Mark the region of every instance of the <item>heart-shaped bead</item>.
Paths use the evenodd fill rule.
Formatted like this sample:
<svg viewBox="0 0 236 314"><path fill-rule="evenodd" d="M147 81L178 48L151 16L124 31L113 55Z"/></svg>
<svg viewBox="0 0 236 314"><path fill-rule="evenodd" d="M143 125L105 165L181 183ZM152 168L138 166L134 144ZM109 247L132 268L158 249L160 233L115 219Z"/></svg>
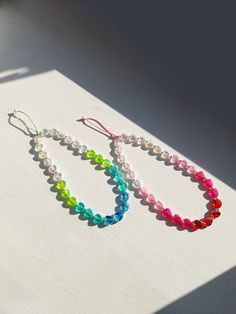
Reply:
<svg viewBox="0 0 236 314"><path fill-rule="evenodd" d="M163 218L167 219L168 220L172 220L172 216L173 218L171 210L168 208L164 208L166 209L163 209L161 214Z"/></svg>

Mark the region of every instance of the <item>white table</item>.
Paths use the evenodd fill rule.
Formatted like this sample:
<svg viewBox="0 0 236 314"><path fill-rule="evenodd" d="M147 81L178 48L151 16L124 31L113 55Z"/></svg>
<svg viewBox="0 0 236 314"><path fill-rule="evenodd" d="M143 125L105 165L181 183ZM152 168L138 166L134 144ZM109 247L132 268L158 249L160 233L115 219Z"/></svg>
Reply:
<svg viewBox="0 0 236 314"><path fill-rule="evenodd" d="M207 132L209 118L200 109L205 103L196 98L188 106L179 97L175 99L173 91L165 92L146 76L124 46L118 50L109 32L99 28L98 20L92 23L81 6L82 12L74 10L72 4L67 6L57 1L24 1L0 8L0 130L1 155L0 172L1 176L0 199L0 313L7 314L115 313L119 314L170 313L222 313L224 308L227 313L233 313L235 306L234 290L235 286L235 195L233 184L235 180L235 160L234 135L223 122ZM210 228L197 232L178 231L158 219L130 193L130 210L122 222L108 228L89 227L85 221L80 221L77 216L69 214L56 199L39 164L30 153L29 138L8 123L8 114L15 107L29 113L39 127L58 128L108 157L110 152L108 139L77 122L81 116L95 116L117 133L122 132L134 133L151 139L171 152L176 152L205 169L220 191L224 205L222 209L223 214ZM191 217L201 217L206 203L201 193L189 179L139 150L126 147L126 152L142 182L171 208L180 208L179 212ZM104 208L103 214L114 209L114 195L104 175L53 141L47 140L48 149L72 188L90 208ZM213 157L213 153L222 154L222 158ZM197 104L199 110L192 109Z"/></svg>

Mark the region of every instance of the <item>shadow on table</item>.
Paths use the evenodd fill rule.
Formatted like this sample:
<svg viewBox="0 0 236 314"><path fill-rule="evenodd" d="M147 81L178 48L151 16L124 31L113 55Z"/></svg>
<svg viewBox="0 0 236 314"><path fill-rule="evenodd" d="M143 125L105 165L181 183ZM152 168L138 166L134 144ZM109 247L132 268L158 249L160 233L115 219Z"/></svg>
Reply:
<svg viewBox="0 0 236 314"><path fill-rule="evenodd" d="M162 309L155 312L155 314L181 314L185 313L192 314L222 314L224 313L231 314L235 313L236 303L235 293L236 289L236 266L228 271L204 285L169 305Z"/></svg>
<svg viewBox="0 0 236 314"><path fill-rule="evenodd" d="M235 55L236 51L234 37L236 26L236 6L234 1L226 1L222 7L222 1L158 1L140 2L128 0L110 3L110 1L54 0L43 0L39 2L27 0L8 1L11 5L5 0L4 5L0 12L0 26L4 31L4 36L0 37L1 49L0 66L3 72L0 79L2 83L55 69L158 138L174 148L207 170L227 184L235 189L236 183L235 173L232 168L236 160L235 130L235 78L236 66ZM107 119L106 124L113 123ZM129 132L133 130L122 130Z"/></svg>

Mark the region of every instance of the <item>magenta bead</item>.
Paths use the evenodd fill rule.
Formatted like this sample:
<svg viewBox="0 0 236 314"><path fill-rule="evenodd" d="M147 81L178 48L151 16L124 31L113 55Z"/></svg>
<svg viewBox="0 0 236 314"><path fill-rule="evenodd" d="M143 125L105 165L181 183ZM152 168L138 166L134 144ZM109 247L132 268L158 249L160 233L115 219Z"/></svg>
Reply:
<svg viewBox="0 0 236 314"><path fill-rule="evenodd" d="M201 180L205 179L205 175L201 170L199 173L198 171L195 175L195 179L198 181L203 181Z"/></svg>
<svg viewBox="0 0 236 314"><path fill-rule="evenodd" d="M161 213L162 217L168 220L171 220L173 216L172 217L172 213L171 210L168 208L164 208L166 209L163 209Z"/></svg>
<svg viewBox="0 0 236 314"><path fill-rule="evenodd" d="M151 204L155 204L156 200L154 195L150 194L149 194L146 199L147 202Z"/></svg>
<svg viewBox="0 0 236 314"><path fill-rule="evenodd" d="M191 175L195 175L196 174L196 170L194 166L189 166L187 170L187 172Z"/></svg>
<svg viewBox="0 0 236 314"><path fill-rule="evenodd" d="M219 194L217 189L215 188L211 189L209 189L207 193L209 197L216 198L217 198Z"/></svg>
<svg viewBox="0 0 236 314"><path fill-rule="evenodd" d="M181 217L177 214L176 213L173 217L173 218L172 222L177 225L182 225L182 221Z"/></svg>
<svg viewBox="0 0 236 314"><path fill-rule="evenodd" d="M191 220L187 218L186 217L183 221L184 227L188 228L186 229L191 229L193 226L193 224Z"/></svg>
<svg viewBox="0 0 236 314"><path fill-rule="evenodd" d="M188 168L188 164L187 161L183 160L181 162L180 160L179 166L181 169L186 170Z"/></svg>
<svg viewBox="0 0 236 314"><path fill-rule="evenodd" d="M207 189L212 187L213 185L213 183L211 179L208 179L206 180L202 183L203 187Z"/></svg>

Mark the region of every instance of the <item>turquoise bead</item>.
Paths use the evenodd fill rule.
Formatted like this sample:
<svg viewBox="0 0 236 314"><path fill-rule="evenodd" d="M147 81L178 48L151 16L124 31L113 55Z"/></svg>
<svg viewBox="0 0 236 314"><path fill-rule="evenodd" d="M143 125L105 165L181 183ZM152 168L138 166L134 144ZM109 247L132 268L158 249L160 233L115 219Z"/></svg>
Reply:
<svg viewBox="0 0 236 314"><path fill-rule="evenodd" d="M127 191L126 190L128 187L127 183L122 181L122 183L121 181L119 185L118 186L118 190L121 192Z"/></svg>
<svg viewBox="0 0 236 314"><path fill-rule="evenodd" d="M98 225L103 223L103 219L101 215L99 214L95 214L93 218L93 223Z"/></svg>
<svg viewBox="0 0 236 314"><path fill-rule="evenodd" d="M88 220L93 218L93 213L91 209L89 208L85 209L83 212L83 216L88 219Z"/></svg>
<svg viewBox="0 0 236 314"><path fill-rule="evenodd" d="M114 176L118 174L118 167L114 165L110 167L108 171L110 175Z"/></svg>
<svg viewBox="0 0 236 314"><path fill-rule="evenodd" d="M81 213L85 210L85 205L81 202L79 202L74 209L76 211L74 212Z"/></svg>
<svg viewBox="0 0 236 314"><path fill-rule="evenodd" d="M114 178L113 180L118 183L122 183L124 178L122 174L121 173L117 173L117 174Z"/></svg>

